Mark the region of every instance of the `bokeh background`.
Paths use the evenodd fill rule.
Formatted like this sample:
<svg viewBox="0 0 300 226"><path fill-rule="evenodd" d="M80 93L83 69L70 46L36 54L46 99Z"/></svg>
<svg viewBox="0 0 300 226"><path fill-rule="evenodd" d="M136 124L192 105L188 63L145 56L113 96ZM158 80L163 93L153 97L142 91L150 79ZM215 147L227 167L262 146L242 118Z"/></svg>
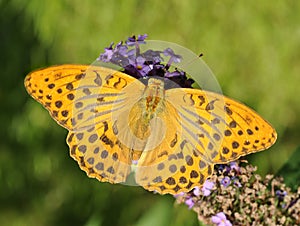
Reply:
<svg viewBox="0 0 300 226"><path fill-rule="evenodd" d="M300 129L300 108L299 101L300 69L300 1L233 1L175 0L165 1L157 0L99 1L59 0L0 0L0 71L1 75L0 86L0 225L35 225L44 226L77 225L94 226L107 225L138 226L199 225L195 214L183 205L174 205L174 198L167 195L163 196L151 194L141 188L101 183L94 179L89 179L69 155L65 139L67 131L56 124L42 107L27 95L23 83L24 77L32 70L47 66L68 63L91 64L111 41L118 42L133 34L148 34L150 39L174 42L187 48L196 53L205 53L203 58L213 71L226 95L242 101L253 108L274 125L278 133L278 142L267 151L252 155L248 158L251 163L258 166L259 174L275 173L282 167L299 144Z"/></svg>

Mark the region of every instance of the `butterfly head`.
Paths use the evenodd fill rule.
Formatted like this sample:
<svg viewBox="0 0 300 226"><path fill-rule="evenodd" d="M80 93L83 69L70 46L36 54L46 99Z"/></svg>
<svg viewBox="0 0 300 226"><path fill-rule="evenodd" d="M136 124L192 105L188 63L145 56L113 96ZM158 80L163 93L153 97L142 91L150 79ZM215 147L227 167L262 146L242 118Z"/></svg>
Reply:
<svg viewBox="0 0 300 226"><path fill-rule="evenodd" d="M148 82L148 85L145 90L145 93L147 96L152 98L153 97L163 98L164 96L164 81L160 79L156 78L150 78Z"/></svg>

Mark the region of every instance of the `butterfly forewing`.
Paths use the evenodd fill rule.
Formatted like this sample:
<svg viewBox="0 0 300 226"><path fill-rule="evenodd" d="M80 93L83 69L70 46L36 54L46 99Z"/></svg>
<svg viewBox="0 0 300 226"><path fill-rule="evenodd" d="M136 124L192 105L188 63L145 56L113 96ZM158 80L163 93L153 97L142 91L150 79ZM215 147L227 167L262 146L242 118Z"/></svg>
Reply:
<svg viewBox="0 0 300 226"><path fill-rule="evenodd" d="M39 102L49 111L51 115L59 124L68 129L72 129L71 116L72 118L72 109L74 101L74 90L78 85L80 81L84 75L87 66L83 65L64 65L60 66L55 66L44 69L38 70L31 73L26 77L25 82L25 86L29 94L35 99Z"/></svg>
<svg viewBox="0 0 300 226"><path fill-rule="evenodd" d="M25 86L30 95L41 103L50 113L55 120L70 131L67 140L70 149L70 153L73 158L77 160L80 166L89 176L97 178L102 181L108 181L112 183L116 183L125 181L130 168L129 150L119 144L117 139L113 131L111 118L114 110L124 107L131 98L120 91L135 79L122 73L105 68L83 65L64 65L51 67L34 72L28 75L25 80Z"/></svg>

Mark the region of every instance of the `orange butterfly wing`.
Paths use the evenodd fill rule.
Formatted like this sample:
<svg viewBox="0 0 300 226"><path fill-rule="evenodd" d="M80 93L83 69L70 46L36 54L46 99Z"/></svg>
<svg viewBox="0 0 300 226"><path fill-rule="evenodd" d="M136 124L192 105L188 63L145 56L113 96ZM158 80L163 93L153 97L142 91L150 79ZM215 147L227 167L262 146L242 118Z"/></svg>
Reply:
<svg viewBox="0 0 300 226"><path fill-rule="evenodd" d="M73 158L78 161L81 168L91 177L95 177L101 181L108 181L112 183L124 182L130 171L131 160L129 150L120 143L114 133L113 126L111 120L113 111L124 106L135 97L129 94L127 95L120 91L136 79L114 70L100 67L84 65L62 65L51 67L33 72L28 75L25 80L25 86L29 94L46 108L54 119L62 126L69 130L67 141L70 148L70 153ZM112 109L112 103L115 103L115 109ZM138 87L142 89L143 85ZM118 102L117 100L123 100Z"/></svg>

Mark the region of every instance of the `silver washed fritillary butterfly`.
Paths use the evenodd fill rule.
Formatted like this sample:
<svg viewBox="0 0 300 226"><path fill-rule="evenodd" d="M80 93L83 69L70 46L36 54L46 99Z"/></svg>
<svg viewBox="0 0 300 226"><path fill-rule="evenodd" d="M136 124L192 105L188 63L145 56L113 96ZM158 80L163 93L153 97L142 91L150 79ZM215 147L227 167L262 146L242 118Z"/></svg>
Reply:
<svg viewBox="0 0 300 226"><path fill-rule="evenodd" d="M54 119L62 126L69 130L67 141L70 148L70 154L78 163L81 169L85 171L89 177L94 177L101 181L116 183L126 182L129 174L133 172L136 183L151 191L156 191L162 194L176 194L180 192L186 192L197 186L201 186L208 176L212 174L214 164L227 163L247 154L263 150L271 146L276 140L276 133L272 126L251 109L240 103L217 93L195 89L185 88L179 88L165 89L165 80L153 77L142 82L126 74L104 67L81 65L61 65L47 68L33 72L26 77L25 86L29 94L46 108Z"/></svg>

